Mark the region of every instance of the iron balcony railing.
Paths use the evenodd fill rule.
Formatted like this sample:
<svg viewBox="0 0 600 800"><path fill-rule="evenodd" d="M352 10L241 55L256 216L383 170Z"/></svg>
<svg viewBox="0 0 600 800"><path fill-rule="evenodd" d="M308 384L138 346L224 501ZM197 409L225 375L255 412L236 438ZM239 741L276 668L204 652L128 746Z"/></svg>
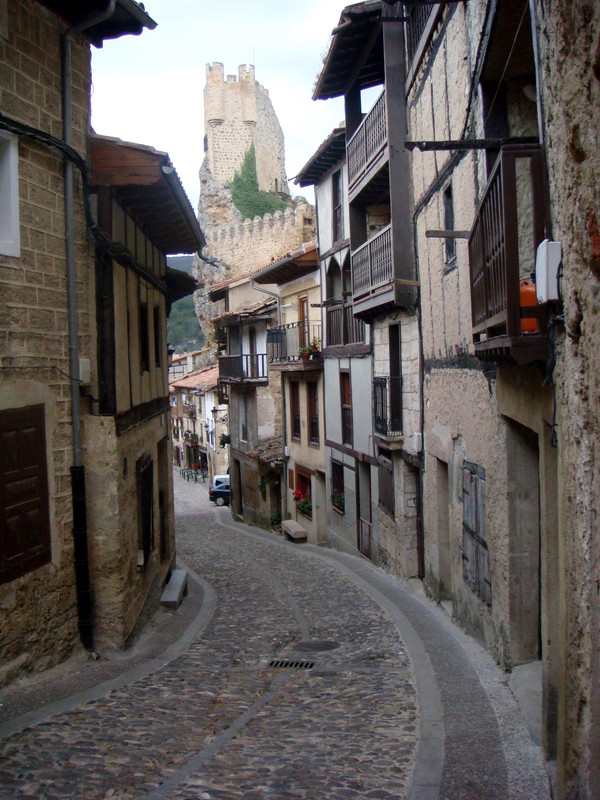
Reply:
<svg viewBox="0 0 600 800"><path fill-rule="evenodd" d="M183 404L182 409L183 415L192 418L196 418L197 412L196 406L192 404Z"/></svg>
<svg viewBox="0 0 600 800"><path fill-rule="evenodd" d="M292 323L272 328L267 331L267 355L269 363L277 363L298 361L304 358L300 348L307 348L314 345L314 352L319 354L321 347L321 324L307 321ZM312 355L309 353L304 355Z"/></svg>
<svg viewBox="0 0 600 800"><path fill-rule="evenodd" d="M529 276L535 268L535 257L538 246L544 238L547 224L543 155L543 148L539 145L510 145L503 147L496 161L479 207L469 241L469 249L473 334L475 342L496 337L516 337L521 335L520 280ZM539 333L546 333L547 327L543 316L535 307L527 312L527 316L538 316Z"/></svg>
<svg viewBox="0 0 600 800"><path fill-rule="evenodd" d="M309 443L314 444L319 444L319 419L318 415L308 416L309 442Z"/></svg>
<svg viewBox="0 0 600 800"><path fill-rule="evenodd" d="M392 282L394 276L393 271L392 242L391 225L388 225L377 234L352 253L351 260L354 298L369 292L378 287Z"/></svg>
<svg viewBox="0 0 600 800"><path fill-rule="evenodd" d="M373 386L374 429L379 435L390 437L402 435L402 378L384 376L373 378Z"/></svg>
<svg viewBox="0 0 600 800"><path fill-rule="evenodd" d="M373 162L386 148L388 139L385 89L381 94L348 143L347 148L348 178L349 189L351 190L366 173Z"/></svg>
<svg viewBox="0 0 600 800"><path fill-rule="evenodd" d="M264 380L268 378L267 367L267 354L257 354L225 355L219 356L219 381L225 381L240 382L256 380Z"/></svg>
<svg viewBox="0 0 600 800"><path fill-rule="evenodd" d="M354 317L352 311L352 305L339 303L326 308L326 347L359 343L365 342L365 322Z"/></svg>

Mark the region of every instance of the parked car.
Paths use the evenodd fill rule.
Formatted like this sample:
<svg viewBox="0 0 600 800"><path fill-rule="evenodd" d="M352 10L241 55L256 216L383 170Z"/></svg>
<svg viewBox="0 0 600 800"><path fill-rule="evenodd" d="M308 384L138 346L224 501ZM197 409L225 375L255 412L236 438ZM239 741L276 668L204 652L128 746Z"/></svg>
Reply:
<svg viewBox="0 0 600 800"><path fill-rule="evenodd" d="M208 491L209 500L215 502L217 506L229 505L230 501L230 480L229 475L215 475L212 482L210 483Z"/></svg>

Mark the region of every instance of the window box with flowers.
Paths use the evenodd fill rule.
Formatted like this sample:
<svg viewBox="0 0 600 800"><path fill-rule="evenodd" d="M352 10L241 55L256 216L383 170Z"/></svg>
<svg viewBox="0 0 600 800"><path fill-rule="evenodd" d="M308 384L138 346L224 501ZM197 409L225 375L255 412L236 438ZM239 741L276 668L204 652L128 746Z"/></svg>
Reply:
<svg viewBox="0 0 600 800"><path fill-rule="evenodd" d="M309 518L312 518L312 500L310 496L304 494L301 490L298 489L294 491L292 496L295 503L297 511Z"/></svg>
<svg viewBox="0 0 600 800"><path fill-rule="evenodd" d="M300 347L298 353L302 360L317 359L320 355L320 343L316 337L308 344Z"/></svg>
<svg viewBox="0 0 600 800"><path fill-rule="evenodd" d="M343 491L333 491L331 498L331 503L333 508L341 514L345 514L345 499Z"/></svg>

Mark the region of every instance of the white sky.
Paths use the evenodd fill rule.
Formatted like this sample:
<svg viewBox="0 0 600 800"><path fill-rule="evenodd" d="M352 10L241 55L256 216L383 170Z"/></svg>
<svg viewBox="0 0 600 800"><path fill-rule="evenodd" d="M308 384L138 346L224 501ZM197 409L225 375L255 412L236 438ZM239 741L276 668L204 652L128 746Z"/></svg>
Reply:
<svg viewBox="0 0 600 800"><path fill-rule="evenodd" d="M168 152L193 206L197 210L199 191L198 171L203 157L203 93L207 63L222 62L226 73L237 75L239 65L254 63L257 81L267 88L285 136L287 178L296 175L331 131L344 117L343 100L311 101L312 90L329 44L331 31L337 24L346 0L240 0L145 0L146 12L159 24L155 30L106 42L101 50L93 48L92 124L97 133L143 144ZM310 192L290 183L292 193L313 197Z"/></svg>

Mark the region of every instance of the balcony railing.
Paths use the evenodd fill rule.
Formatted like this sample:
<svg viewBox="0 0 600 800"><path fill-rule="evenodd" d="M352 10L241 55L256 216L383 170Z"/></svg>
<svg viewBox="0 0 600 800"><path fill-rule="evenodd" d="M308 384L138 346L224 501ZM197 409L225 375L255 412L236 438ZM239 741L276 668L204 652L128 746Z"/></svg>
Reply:
<svg viewBox="0 0 600 800"><path fill-rule="evenodd" d="M354 317L352 311L352 306L341 303L327 307L326 312L326 347L359 343L365 342L365 322Z"/></svg>
<svg viewBox="0 0 600 800"><path fill-rule="evenodd" d="M183 404L182 409L183 415L189 418L196 418L197 412L196 406L192 404Z"/></svg>
<svg viewBox="0 0 600 800"><path fill-rule="evenodd" d="M321 345L321 324L304 321L271 328L267 332L267 354L269 363L295 362L301 360L300 348L314 342L320 351Z"/></svg>
<svg viewBox="0 0 600 800"><path fill-rule="evenodd" d="M374 428L379 435L387 437L402 436L402 377L381 377L374 377L373 386Z"/></svg>
<svg viewBox="0 0 600 800"><path fill-rule="evenodd" d="M537 317L537 334L546 334L547 327L543 308L535 307L522 311L520 301L520 281L534 270L536 250L545 235L547 224L547 210L544 186L543 148L538 145L512 145L502 148L494 167L478 210L469 241L473 334L476 345L500 337L526 337L531 335L522 331L521 316Z"/></svg>
<svg viewBox="0 0 600 800"><path fill-rule="evenodd" d="M241 355L223 355L219 357L219 381L225 381L240 382L256 380L266 380L268 376L267 369L267 354L243 354Z"/></svg>
<svg viewBox="0 0 600 800"><path fill-rule="evenodd" d="M373 107L349 141L347 147L348 175L349 190L353 188L356 183L361 179L375 159L379 156L386 147L388 138L386 108L385 89L375 103Z"/></svg>
<svg viewBox="0 0 600 800"><path fill-rule="evenodd" d="M352 253L351 259L354 297L364 294L382 285L391 283L393 278L393 267L391 229L391 225L388 225L377 234Z"/></svg>

